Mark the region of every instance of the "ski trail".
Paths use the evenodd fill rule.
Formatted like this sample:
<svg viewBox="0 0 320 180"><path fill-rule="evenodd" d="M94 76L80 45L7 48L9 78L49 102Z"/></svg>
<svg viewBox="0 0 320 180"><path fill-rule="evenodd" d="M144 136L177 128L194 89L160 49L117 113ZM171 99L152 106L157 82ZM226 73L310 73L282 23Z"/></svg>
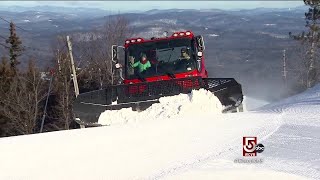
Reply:
<svg viewBox="0 0 320 180"><path fill-rule="evenodd" d="M256 129L252 129L246 132L246 134L241 135L237 134L233 139L228 141L223 147L218 149L214 149L208 154L203 154L198 158L194 159L190 159L185 162L183 162L179 165L168 168L161 171L145 179L164 179L171 176L188 171L192 169L200 168L202 166L211 162L218 161L225 161L233 163L233 160L238 157L241 157L242 149L242 136L254 136L258 137L258 142L262 142L269 137L278 130L282 123L282 119L283 113L273 113L272 116L273 116L272 120L267 121L263 125ZM236 119L240 121L243 119L251 115L251 118L256 118L262 114L260 113L253 113L253 115L248 113L242 113L235 115L229 115L229 118L234 118L237 116L241 116ZM269 117L272 114L268 114Z"/></svg>
<svg viewBox="0 0 320 180"><path fill-rule="evenodd" d="M312 105L309 104L310 100L304 100L285 107L282 109L283 113L283 124L276 133L272 134L272 136L268 138L266 142L269 150L262 154L266 160L262 167L275 170L315 179L320 179L320 147L316 145L320 144L320 120L319 116L320 112L320 104L316 101L312 101Z"/></svg>

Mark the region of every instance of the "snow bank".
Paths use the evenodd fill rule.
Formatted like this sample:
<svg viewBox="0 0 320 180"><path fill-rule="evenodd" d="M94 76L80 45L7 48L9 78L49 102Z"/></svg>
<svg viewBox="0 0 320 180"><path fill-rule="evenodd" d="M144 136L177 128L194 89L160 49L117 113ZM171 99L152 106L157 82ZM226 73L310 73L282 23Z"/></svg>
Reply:
<svg viewBox="0 0 320 180"><path fill-rule="evenodd" d="M111 125L122 124L146 120L164 119L173 118L178 116L183 118L184 117L192 117L210 113L221 114L223 107L217 97L208 90L201 89L199 90L194 90L189 94L182 94L174 96L168 97L164 97L159 99L160 103L156 103L144 111L140 112L134 111L130 108L125 108L120 110L106 111L100 115L98 123L104 125Z"/></svg>

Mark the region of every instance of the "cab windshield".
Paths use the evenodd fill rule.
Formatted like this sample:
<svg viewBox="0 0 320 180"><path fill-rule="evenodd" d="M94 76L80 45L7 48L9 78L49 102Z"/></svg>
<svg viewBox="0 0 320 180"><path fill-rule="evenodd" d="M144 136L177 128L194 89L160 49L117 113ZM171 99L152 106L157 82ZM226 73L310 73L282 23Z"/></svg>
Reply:
<svg viewBox="0 0 320 180"><path fill-rule="evenodd" d="M164 75L174 76L174 74L186 72L194 70L196 67L195 55L194 52L195 52L193 44L195 44L194 40L189 38L180 38L178 39L164 40L152 42L148 42L140 44L135 44L128 47L126 51L126 79L144 78L148 77Z"/></svg>

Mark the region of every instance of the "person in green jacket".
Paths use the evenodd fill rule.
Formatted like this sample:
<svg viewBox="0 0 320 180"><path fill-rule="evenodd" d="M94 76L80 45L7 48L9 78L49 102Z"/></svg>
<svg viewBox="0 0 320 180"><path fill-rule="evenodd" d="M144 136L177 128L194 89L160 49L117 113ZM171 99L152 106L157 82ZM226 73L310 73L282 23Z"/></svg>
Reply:
<svg viewBox="0 0 320 180"><path fill-rule="evenodd" d="M151 67L151 64L149 60L147 60L146 54L142 54L141 57L140 61L139 61L135 63L134 64L134 59L131 59L131 67L136 68L137 66L139 73L141 73Z"/></svg>

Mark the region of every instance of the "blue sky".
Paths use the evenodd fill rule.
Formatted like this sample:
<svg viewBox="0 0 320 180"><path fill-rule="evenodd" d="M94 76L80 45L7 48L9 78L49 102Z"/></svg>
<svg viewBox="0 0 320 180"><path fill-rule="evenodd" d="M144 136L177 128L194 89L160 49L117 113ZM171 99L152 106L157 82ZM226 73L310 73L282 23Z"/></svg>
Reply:
<svg viewBox="0 0 320 180"><path fill-rule="evenodd" d="M26 6L49 5L71 7L88 7L99 8L107 10L118 11L146 10L155 9L168 9L172 8L189 9L211 9L215 8L220 9L250 9L262 7L271 8L290 8L299 6L304 5L302 0L300 1L0 1L0 6L15 6L13 5L22 6Z"/></svg>

